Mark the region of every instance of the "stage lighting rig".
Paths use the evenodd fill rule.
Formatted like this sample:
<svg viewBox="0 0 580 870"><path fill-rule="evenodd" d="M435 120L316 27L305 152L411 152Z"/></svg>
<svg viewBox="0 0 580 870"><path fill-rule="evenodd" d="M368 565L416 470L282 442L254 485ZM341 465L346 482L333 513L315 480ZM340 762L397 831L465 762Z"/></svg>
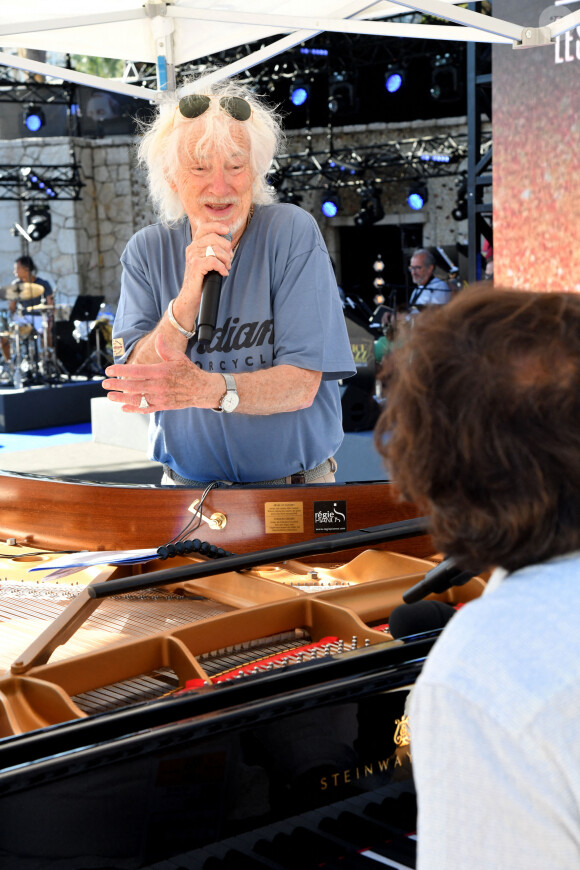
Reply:
<svg viewBox="0 0 580 870"><path fill-rule="evenodd" d="M327 191L322 195L321 204L321 210L323 215L328 218L335 218L341 208L340 198L334 191Z"/></svg>
<svg viewBox="0 0 580 870"><path fill-rule="evenodd" d="M359 211L354 217L354 223L358 226L367 226L379 222L384 216L384 211L380 196L380 191L372 187L367 187L360 190L361 202L361 206Z"/></svg>
<svg viewBox="0 0 580 870"><path fill-rule="evenodd" d="M302 107L307 103L310 93L310 88L309 84L299 79L295 79L290 86L290 100L295 107Z"/></svg>
<svg viewBox="0 0 580 870"><path fill-rule="evenodd" d="M335 73L332 74L329 85L328 108L331 113L337 115L347 115L357 110L357 103L354 83L351 81L346 72Z"/></svg>
<svg viewBox="0 0 580 870"><path fill-rule="evenodd" d="M456 204L451 213L452 218L457 221L465 220L468 216L467 195L467 181L465 177L459 182Z"/></svg>
<svg viewBox="0 0 580 870"><path fill-rule="evenodd" d="M39 106L33 105L28 105L25 110L23 121L27 130L32 133L38 133L46 123L46 119L43 111Z"/></svg>
<svg viewBox="0 0 580 870"><path fill-rule="evenodd" d="M406 75L405 69L401 66L390 65L387 69L384 75L385 77L385 87L388 94L394 94L400 92L405 83Z"/></svg>
<svg viewBox="0 0 580 870"><path fill-rule="evenodd" d="M26 232L29 238L33 241L39 241L48 235L52 228L50 211L48 206L30 206L25 210Z"/></svg>
<svg viewBox="0 0 580 870"><path fill-rule="evenodd" d="M53 187L40 176L30 167L21 167L20 172L21 176L28 190L38 190L43 192L47 198L52 199L56 198L57 195Z"/></svg>
<svg viewBox="0 0 580 870"><path fill-rule="evenodd" d="M463 84L458 61L451 53L447 52L442 55L436 55L432 63L431 82L430 93L433 99L439 102L451 102L461 97L463 93Z"/></svg>
<svg viewBox="0 0 580 870"><path fill-rule="evenodd" d="M407 196L407 202L410 208L415 211L421 210L428 201L428 190L425 184L421 182L419 182L410 186Z"/></svg>

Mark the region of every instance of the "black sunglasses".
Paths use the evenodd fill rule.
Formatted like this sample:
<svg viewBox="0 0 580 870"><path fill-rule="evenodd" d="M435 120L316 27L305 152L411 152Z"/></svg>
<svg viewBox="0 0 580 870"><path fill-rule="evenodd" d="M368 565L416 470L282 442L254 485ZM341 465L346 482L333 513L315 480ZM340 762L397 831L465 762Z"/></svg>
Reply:
<svg viewBox="0 0 580 870"><path fill-rule="evenodd" d="M210 107L211 97L206 95L192 94L183 97L179 102L179 110L182 116L191 119L201 116ZM240 97L230 96L224 96L219 99L220 108L226 112L234 119L240 121L245 121L249 119L251 114L251 106L246 100Z"/></svg>

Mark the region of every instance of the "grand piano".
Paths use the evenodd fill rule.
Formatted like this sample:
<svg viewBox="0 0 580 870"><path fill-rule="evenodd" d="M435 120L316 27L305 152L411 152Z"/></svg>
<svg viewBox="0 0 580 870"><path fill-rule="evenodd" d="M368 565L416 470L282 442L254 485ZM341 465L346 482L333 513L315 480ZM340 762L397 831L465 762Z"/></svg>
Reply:
<svg viewBox="0 0 580 870"><path fill-rule="evenodd" d="M89 567L66 567L67 558L18 541L4 544L0 561L0 816L0 867L12 870L155 870L272 868L410 868L415 866L415 804L405 700L440 629L420 625L395 639L389 621L407 593L437 566L439 556L416 555L412 550L429 537L426 521L417 516L386 524L238 555L211 552L196 540L165 557L129 566L103 560ZM478 577L428 597L454 608L480 595L485 582Z"/></svg>

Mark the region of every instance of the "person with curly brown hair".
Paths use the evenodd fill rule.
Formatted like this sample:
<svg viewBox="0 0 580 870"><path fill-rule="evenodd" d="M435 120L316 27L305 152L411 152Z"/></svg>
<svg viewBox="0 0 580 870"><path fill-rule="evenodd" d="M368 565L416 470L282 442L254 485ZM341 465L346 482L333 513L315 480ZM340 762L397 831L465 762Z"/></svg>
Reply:
<svg viewBox="0 0 580 870"><path fill-rule="evenodd" d="M500 868L571 870L580 866L580 637L577 627L580 604L580 295L572 293L537 293L489 288L489 284L467 290L445 305L420 313L403 345L389 356L385 382L386 406L376 428L376 443L404 494L431 515L434 543L466 570L494 569L483 596L463 607L443 630L416 684L409 703L412 757L418 797L418 870L496 870Z"/></svg>

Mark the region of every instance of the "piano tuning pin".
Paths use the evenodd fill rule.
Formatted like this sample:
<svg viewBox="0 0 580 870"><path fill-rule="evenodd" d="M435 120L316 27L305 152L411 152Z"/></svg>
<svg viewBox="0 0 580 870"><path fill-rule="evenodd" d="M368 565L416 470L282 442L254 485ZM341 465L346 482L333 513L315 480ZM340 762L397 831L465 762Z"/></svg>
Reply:
<svg viewBox="0 0 580 870"><path fill-rule="evenodd" d="M358 644L358 640L357 636L353 635L352 637L351 644L351 649L357 649Z"/></svg>
<svg viewBox="0 0 580 870"><path fill-rule="evenodd" d="M344 650L344 643L343 639L339 639L337 646L337 649L338 653L342 653Z"/></svg>
<svg viewBox="0 0 580 870"><path fill-rule="evenodd" d="M369 638L365 638L364 646L366 647L370 647L371 643L370 639Z"/></svg>

